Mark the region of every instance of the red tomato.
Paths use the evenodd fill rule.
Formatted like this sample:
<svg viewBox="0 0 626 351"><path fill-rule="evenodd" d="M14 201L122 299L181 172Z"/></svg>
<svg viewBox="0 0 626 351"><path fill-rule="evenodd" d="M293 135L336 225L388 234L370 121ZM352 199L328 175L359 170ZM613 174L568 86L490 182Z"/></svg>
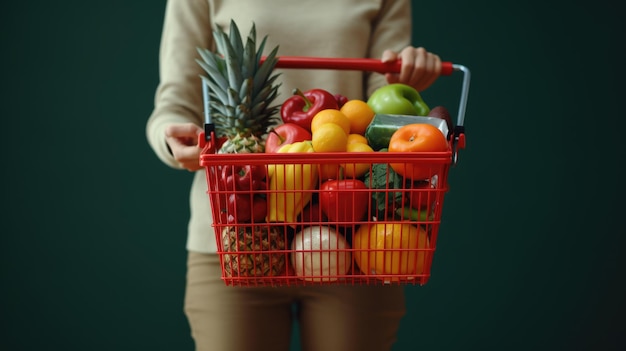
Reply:
<svg viewBox="0 0 626 351"><path fill-rule="evenodd" d="M268 134L265 145L265 153L275 153L284 145L302 141L311 140L312 137L310 132L302 127L294 123L285 123L271 130Z"/></svg>
<svg viewBox="0 0 626 351"><path fill-rule="evenodd" d="M443 152L448 150L448 142L442 132L436 127L426 123L416 123L402 126L392 134L388 148L388 152ZM391 163L390 165L396 173L413 180L427 179L434 175L435 170L428 166L418 163Z"/></svg>
<svg viewBox="0 0 626 351"><path fill-rule="evenodd" d="M368 189L364 182L356 179L343 179L339 180L328 180L320 185L319 194L319 203L322 211L330 221L345 222L337 224L343 226L349 226L366 218L368 213L370 193L366 190Z"/></svg>

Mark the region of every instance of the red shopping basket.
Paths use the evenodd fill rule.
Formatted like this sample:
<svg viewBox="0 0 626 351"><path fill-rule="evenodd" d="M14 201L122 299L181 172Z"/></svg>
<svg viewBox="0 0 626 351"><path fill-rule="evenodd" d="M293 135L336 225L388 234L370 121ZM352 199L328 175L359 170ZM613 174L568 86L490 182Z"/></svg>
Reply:
<svg viewBox="0 0 626 351"><path fill-rule="evenodd" d="M217 154L220 141L214 134L208 113L204 132L200 137L200 164L205 167L209 198L211 203L213 223L222 270L222 280L229 286L279 286L333 284L368 285L391 284L424 284L429 280L439 229L450 167L456 163L458 150L465 147L463 122L469 87L469 71L465 66L444 62L442 74L449 75L456 70L464 73L458 117L453 130L447 131L449 148L446 152L374 152ZM341 59L298 57L280 57L276 68L336 69L399 72L399 63L390 64L370 59ZM430 175L427 179L409 180L394 172L397 167L417 167ZM364 171L358 180L342 178L339 169L356 166ZM330 185L328 177L321 177L322 169L338 170L334 182ZM228 175L240 175L239 181L249 183L237 186L227 181ZM433 118L413 116L430 124ZM259 182L252 185L256 175ZM205 102L208 97L205 85Z"/></svg>

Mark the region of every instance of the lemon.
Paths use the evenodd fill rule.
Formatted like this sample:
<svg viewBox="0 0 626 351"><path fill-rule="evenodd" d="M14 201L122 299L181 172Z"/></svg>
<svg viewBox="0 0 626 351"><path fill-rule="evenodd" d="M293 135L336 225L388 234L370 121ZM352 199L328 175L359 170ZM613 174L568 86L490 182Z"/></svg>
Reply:
<svg viewBox="0 0 626 351"><path fill-rule="evenodd" d="M350 134L350 121L346 115L336 109L327 109L320 111L312 118L311 123L311 132L313 133L322 125L328 123L333 123L339 125L343 130L346 135Z"/></svg>
<svg viewBox="0 0 626 351"><path fill-rule="evenodd" d="M347 149L347 141L348 137L343 128L337 124L333 123L325 123L316 127L312 134L312 145L315 152L345 152Z"/></svg>
<svg viewBox="0 0 626 351"><path fill-rule="evenodd" d="M370 170L371 163L348 163L342 165L345 178L358 178L362 176ZM348 143L346 151L349 152L375 152L368 144L364 143L356 142Z"/></svg>

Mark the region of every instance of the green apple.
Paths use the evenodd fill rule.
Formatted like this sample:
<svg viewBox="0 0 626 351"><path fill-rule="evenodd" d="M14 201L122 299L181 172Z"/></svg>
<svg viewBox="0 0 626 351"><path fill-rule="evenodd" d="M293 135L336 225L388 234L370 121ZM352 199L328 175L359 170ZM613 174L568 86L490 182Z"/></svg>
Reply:
<svg viewBox="0 0 626 351"><path fill-rule="evenodd" d="M394 83L378 88L368 99L367 104L373 109L376 114L393 114L404 115L427 116L430 111L430 109L416 89L408 85L400 83Z"/></svg>

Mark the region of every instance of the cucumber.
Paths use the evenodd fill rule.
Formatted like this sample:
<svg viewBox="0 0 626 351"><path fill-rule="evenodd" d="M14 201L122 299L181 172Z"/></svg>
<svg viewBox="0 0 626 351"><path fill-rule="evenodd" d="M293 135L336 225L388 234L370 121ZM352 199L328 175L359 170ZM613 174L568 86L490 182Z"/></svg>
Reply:
<svg viewBox="0 0 626 351"><path fill-rule="evenodd" d="M397 130L402 126L417 123L427 123L438 127L444 135L448 135L448 129L445 120L439 118L433 117L416 116L402 115L376 114L366 129L365 136L373 150L378 151L383 148L387 148L392 135Z"/></svg>
<svg viewBox="0 0 626 351"><path fill-rule="evenodd" d="M429 221L433 219L433 216L428 214L428 210L419 210L408 207L403 207L401 208L397 208L395 212L401 219L409 220L414 221Z"/></svg>

